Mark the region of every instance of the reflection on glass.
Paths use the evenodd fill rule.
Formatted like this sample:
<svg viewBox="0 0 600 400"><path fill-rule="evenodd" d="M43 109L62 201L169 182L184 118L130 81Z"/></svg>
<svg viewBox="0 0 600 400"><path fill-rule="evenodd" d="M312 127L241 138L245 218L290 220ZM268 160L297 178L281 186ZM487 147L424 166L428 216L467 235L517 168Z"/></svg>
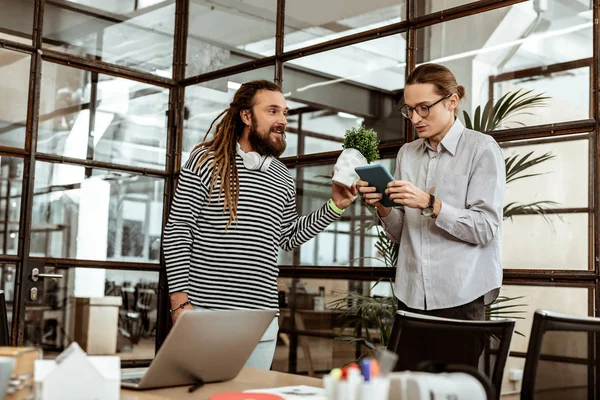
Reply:
<svg viewBox="0 0 600 400"><path fill-rule="evenodd" d="M416 40L419 44L416 56L417 63L442 63L455 73L459 84L465 85L466 93L463 108L472 115L477 106L484 105L488 100L490 79L498 75L539 67L547 67L558 64L592 57L592 16L591 3L585 1L558 0L545 2L529 1L467 17L434 25L417 30ZM590 95L590 85L589 72L582 70L567 70L555 73L547 73L539 69L519 81L513 80L494 91L494 99L510 90L520 88L533 89L535 93L545 92L551 97L546 107L527 109L537 117L519 115L518 121L529 124L537 124L581 119L589 116L589 104L585 104Z"/></svg>
<svg viewBox="0 0 600 400"><path fill-rule="evenodd" d="M32 30L33 26L34 0L0 0L0 23L0 39L5 39L19 42L27 44L31 44ZM3 32L11 33L8 34Z"/></svg>
<svg viewBox="0 0 600 400"><path fill-rule="evenodd" d="M315 0L292 0L285 3L285 44L284 51L289 51L340 38L346 36L400 22L405 19L406 11L406 0L397 0L378 4L373 2L338 0L330 0L326 2ZM319 12L313 12L308 10L319 10Z"/></svg>
<svg viewBox="0 0 600 400"><path fill-rule="evenodd" d="M30 67L30 56L26 54L0 49L0 104L3 104L0 108L0 146L6 146L23 148L25 143L26 129L26 120L28 104L29 73Z"/></svg>
<svg viewBox="0 0 600 400"><path fill-rule="evenodd" d="M284 372L295 371L299 373L307 373L313 376L321 371L329 371L333 368L342 366L356 359L357 346L343 340L335 340L336 336L352 336L352 328L347 328L340 333L340 329L349 321L340 317L343 311L335 308L333 302L343 300L348 292L352 292L365 296L376 296L387 297L391 296L390 283L383 281L374 286L375 282L322 279L304 279L278 278L278 285L280 304L280 313L279 322L280 328L279 339L273 363L273 370ZM289 354L292 343L290 339L292 324L291 306L294 301L296 310L294 317L295 330L317 333L324 337L299 336L297 353L297 361L295 365L290 365ZM377 329L370 329L369 333L373 343L378 343L380 336ZM362 347L360 354L366 349ZM285 329L289 332L280 332Z"/></svg>
<svg viewBox="0 0 600 400"><path fill-rule="evenodd" d="M104 355L117 354L122 360L131 359L154 359L157 315L158 281L158 272L74 268L72 269L59 269L53 272L62 275L63 279L46 279L40 282L40 300L26 306L24 345L43 348L45 358L54 358L74 340L90 355Z"/></svg>
<svg viewBox="0 0 600 400"><path fill-rule="evenodd" d="M402 142L404 137L404 121L399 109L402 93L397 90L404 88L405 72L405 41L403 35L394 35L293 60L285 65L283 80L283 88L287 101L296 103L297 107L291 106L290 133L297 133L293 130L298 128L298 119L302 113L301 129L307 132L303 147L291 147L285 155L299 155L341 149L339 139L343 139L346 128L362 124L377 131L379 140L383 143Z"/></svg>
<svg viewBox="0 0 600 400"><path fill-rule="evenodd" d="M422 0L415 2L415 16L420 16L441 11L471 3L479 1L477 0Z"/></svg>
<svg viewBox="0 0 600 400"><path fill-rule="evenodd" d="M187 161L189 154L195 146L203 141L212 121L227 108L232 100L235 93L242 84L249 81L262 79L272 81L274 76L274 71L273 67L267 67L258 69L191 86L186 87L185 92L185 116L183 136L183 152L181 161L183 165ZM217 124L215 123L213 130L206 140L211 138ZM288 136L288 145L291 142Z"/></svg>
<svg viewBox="0 0 600 400"><path fill-rule="evenodd" d="M43 67L40 101L39 134L38 151L74 158L87 159L154 169L164 169L166 160L166 112L168 108L169 90L137 82L44 62Z"/></svg>
<svg viewBox="0 0 600 400"><path fill-rule="evenodd" d="M0 288L4 293L4 300L6 304L9 338L12 333L12 328L11 330L13 315L13 307L15 290L16 272L16 266L13 264L0 264Z"/></svg>
<svg viewBox="0 0 600 400"><path fill-rule="evenodd" d="M511 128L523 126L528 126L591 118L593 111L590 101L590 96L578 95L574 90L564 90L568 88L576 88L582 92L589 86L591 70L591 58L589 67L570 69L546 76L548 74L533 75L519 79L514 79L495 83L493 87L493 97L496 101L505 94L515 92L519 90L535 93L543 93L550 98L543 107L527 110L533 112L521 113L509 118L503 128Z"/></svg>
<svg viewBox="0 0 600 400"><path fill-rule="evenodd" d="M23 172L23 160L19 158L6 156L0 156L0 177L1 181L0 188L0 221L2 221L2 229L0 229L0 254L17 254L18 250L19 224L20 220Z"/></svg>
<svg viewBox="0 0 600 400"><path fill-rule="evenodd" d="M186 76L191 77L246 62L264 56L271 56L275 53L276 2L249 2L237 0L228 2L213 2L206 4L202 2L191 1L189 9L189 22L187 48Z"/></svg>
<svg viewBox="0 0 600 400"><path fill-rule="evenodd" d="M585 139L565 142L559 142L522 146L509 147L510 143L505 143L504 151L505 157L516 156L520 158L532 152L532 158L549 152L555 157L528 169L525 174L540 174L511 182L507 187L505 198L505 204L516 202L524 204L529 204L539 201L552 201L557 203L555 207L565 208L588 207L589 167L589 140Z"/></svg>
<svg viewBox="0 0 600 400"><path fill-rule="evenodd" d="M114 261L149 262L158 262L159 258L162 221L163 196L164 180L127 173L111 172L69 165L38 162L36 166L35 193L32 224L31 251L32 256Z"/></svg>
<svg viewBox="0 0 600 400"><path fill-rule="evenodd" d="M133 13L146 12L148 8L164 2L164 0L123 0L100 3L94 0L66 0L74 6L76 6L82 9L93 8L98 12L102 12L116 14L123 16L125 16Z"/></svg>
<svg viewBox="0 0 600 400"><path fill-rule="evenodd" d="M364 121L364 119L347 113L334 113L327 110L311 111L315 108L308 108L303 104L295 103L290 108L293 115L288 118L288 145L282 157L333 151L341 151L344 138L345 131L350 128L360 126Z"/></svg>
<svg viewBox="0 0 600 400"><path fill-rule="evenodd" d="M119 310L119 329L117 345L117 351L122 359L154 359L158 303L158 286L159 276L158 272L140 271L107 270L105 280L105 295L121 297L122 304Z"/></svg>
<svg viewBox="0 0 600 400"><path fill-rule="evenodd" d="M136 69L166 77L172 77L173 40L175 11L175 1L169 0L160 2L152 1L123 1L101 2L85 0L87 1L51 2L44 6L44 29L45 47L61 46L64 51L95 59Z"/></svg>
<svg viewBox="0 0 600 400"><path fill-rule="evenodd" d="M304 244L300 248L300 265L323 266L364 266L385 267L386 263L383 256L376 248L376 243L380 240L378 236L379 226L369 227L374 218L370 209L361 204L359 197L354 204L346 209L340 220L330 225L326 230ZM331 173L333 169L333 165L296 168L297 203L299 207L301 215L307 214L321 207L331 196ZM280 250L278 261L280 265L289 265L294 262L291 253ZM385 159L377 161L393 172L394 159Z"/></svg>
<svg viewBox="0 0 600 400"><path fill-rule="evenodd" d="M404 88L406 62L405 57L405 49L406 45L405 34L398 34L352 45L292 60L288 64L302 67L314 72L318 76L322 77L318 82L286 87L286 91L291 90L293 96L303 92L325 87L330 90L335 90L334 83L345 82L355 82L375 88L392 91Z"/></svg>
<svg viewBox="0 0 600 400"><path fill-rule="evenodd" d="M573 270L587 270L589 266L588 254L589 216L585 213L569 213L571 214L526 215L517 215L503 223L502 256L504 269L529 269L552 270L560 269Z"/></svg>

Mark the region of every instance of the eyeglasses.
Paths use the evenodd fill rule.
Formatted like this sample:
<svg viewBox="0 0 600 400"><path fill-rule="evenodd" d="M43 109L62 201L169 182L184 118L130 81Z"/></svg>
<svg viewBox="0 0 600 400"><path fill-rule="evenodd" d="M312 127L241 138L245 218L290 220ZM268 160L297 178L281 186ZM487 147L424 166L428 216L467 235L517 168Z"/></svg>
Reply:
<svg viewBox="0 0 600 400"><path fill-rule="evenodd" d="M405 118L412 119L414 110L418 115L424 118L428 117L430 113L430 108L431 108L445 99L452 95L447 95L430 105L424 105L420 104L415 107L410 107L406 104L401 107L400 110L402 114Z"/></svg>

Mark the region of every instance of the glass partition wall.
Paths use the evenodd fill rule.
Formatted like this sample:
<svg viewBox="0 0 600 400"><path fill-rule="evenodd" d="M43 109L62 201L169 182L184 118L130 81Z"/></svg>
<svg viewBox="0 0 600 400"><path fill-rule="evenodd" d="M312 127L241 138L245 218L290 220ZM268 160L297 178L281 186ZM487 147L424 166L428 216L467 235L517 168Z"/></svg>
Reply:
<svg viewBox="0 0 600 400"><path fill-rule="evenodd" d="M48 354L56 354L77 337L77 298L108 298L116 308L117 349L124 362L142 365L154 356L170 327L164 266L161 256L161 235L179 168L242 83L254 79L271 79L281 86L290 108L287 133L288 148L281 158L296 180L298 212L307 213L319 207L330 195L329 175L341 148L345 130L362 124L379 132L381 162L392 171L399 146L416 138L412 126L400 116L405 76L417 65L433 61L448 66L467 90L458 118L475 120L485 105L517 91L546 96L544 102L487 129L502 147L506 157L549 157L525 172L533 176L508 183L503 237L504 294L510 297L521 297L528 310L518 329L526 334L531 324L531 309L542 308L593 316L598 304L599 243L598 148L600 112L598 11L600 0L518 1L401 0L316 2L303 0L254 1L148 0L95 2L84 0L0 0L0 214L3 220L0 282L7 302L13 343L42 346ZM279 253L281 328L273 369L317 376L362 354L366 348L339 340L343 319L333 305L349 293L387 299L395 272L370 210L357 202L329 229L296 250ZM32 301L30 271L36 267L63 277L36 282L41 295ZM525 344L515 340L508 369L522 369ZM506 380L506 392L518 392L518 383ZM532 203L546 205L535 213Z"/></svg>

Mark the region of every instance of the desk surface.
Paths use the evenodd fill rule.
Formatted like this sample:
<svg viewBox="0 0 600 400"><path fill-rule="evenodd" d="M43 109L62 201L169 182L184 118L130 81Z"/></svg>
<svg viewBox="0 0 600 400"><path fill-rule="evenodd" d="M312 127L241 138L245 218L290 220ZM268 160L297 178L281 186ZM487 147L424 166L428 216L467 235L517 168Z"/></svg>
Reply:
<svg viewBox="0 0 600 400"><path fill-rule="evenodd" d="M322 387L322 380L320 379L303 376L251 368L245 367L235 379L225 382L207 384L201 388L192 393L188 393L189 386L163 389L139 391L122 389L120 397L121 400L164 400L179 399L202 400L209 400L209 396L225 392L241 391L252 389L273 388L277 387L303 385Z"/></svg>

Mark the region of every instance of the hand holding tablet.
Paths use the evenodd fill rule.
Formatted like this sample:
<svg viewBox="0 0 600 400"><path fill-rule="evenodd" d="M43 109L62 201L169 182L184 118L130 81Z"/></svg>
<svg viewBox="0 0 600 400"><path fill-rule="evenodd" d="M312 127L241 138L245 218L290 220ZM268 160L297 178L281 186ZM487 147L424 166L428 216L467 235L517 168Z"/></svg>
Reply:
<svg viewBox="0 0 600 400"><path fill-rule="evenodd" d="M393 176L391 174L385 167L380 164L372 164L364 166L356 167L356 172L362 180L368 182L369 186L376 188L376 192L383 195L383 197L379 203L385 207L402 207L402 205L396 203L385 193L388 183L394 180Z"/></svg>

